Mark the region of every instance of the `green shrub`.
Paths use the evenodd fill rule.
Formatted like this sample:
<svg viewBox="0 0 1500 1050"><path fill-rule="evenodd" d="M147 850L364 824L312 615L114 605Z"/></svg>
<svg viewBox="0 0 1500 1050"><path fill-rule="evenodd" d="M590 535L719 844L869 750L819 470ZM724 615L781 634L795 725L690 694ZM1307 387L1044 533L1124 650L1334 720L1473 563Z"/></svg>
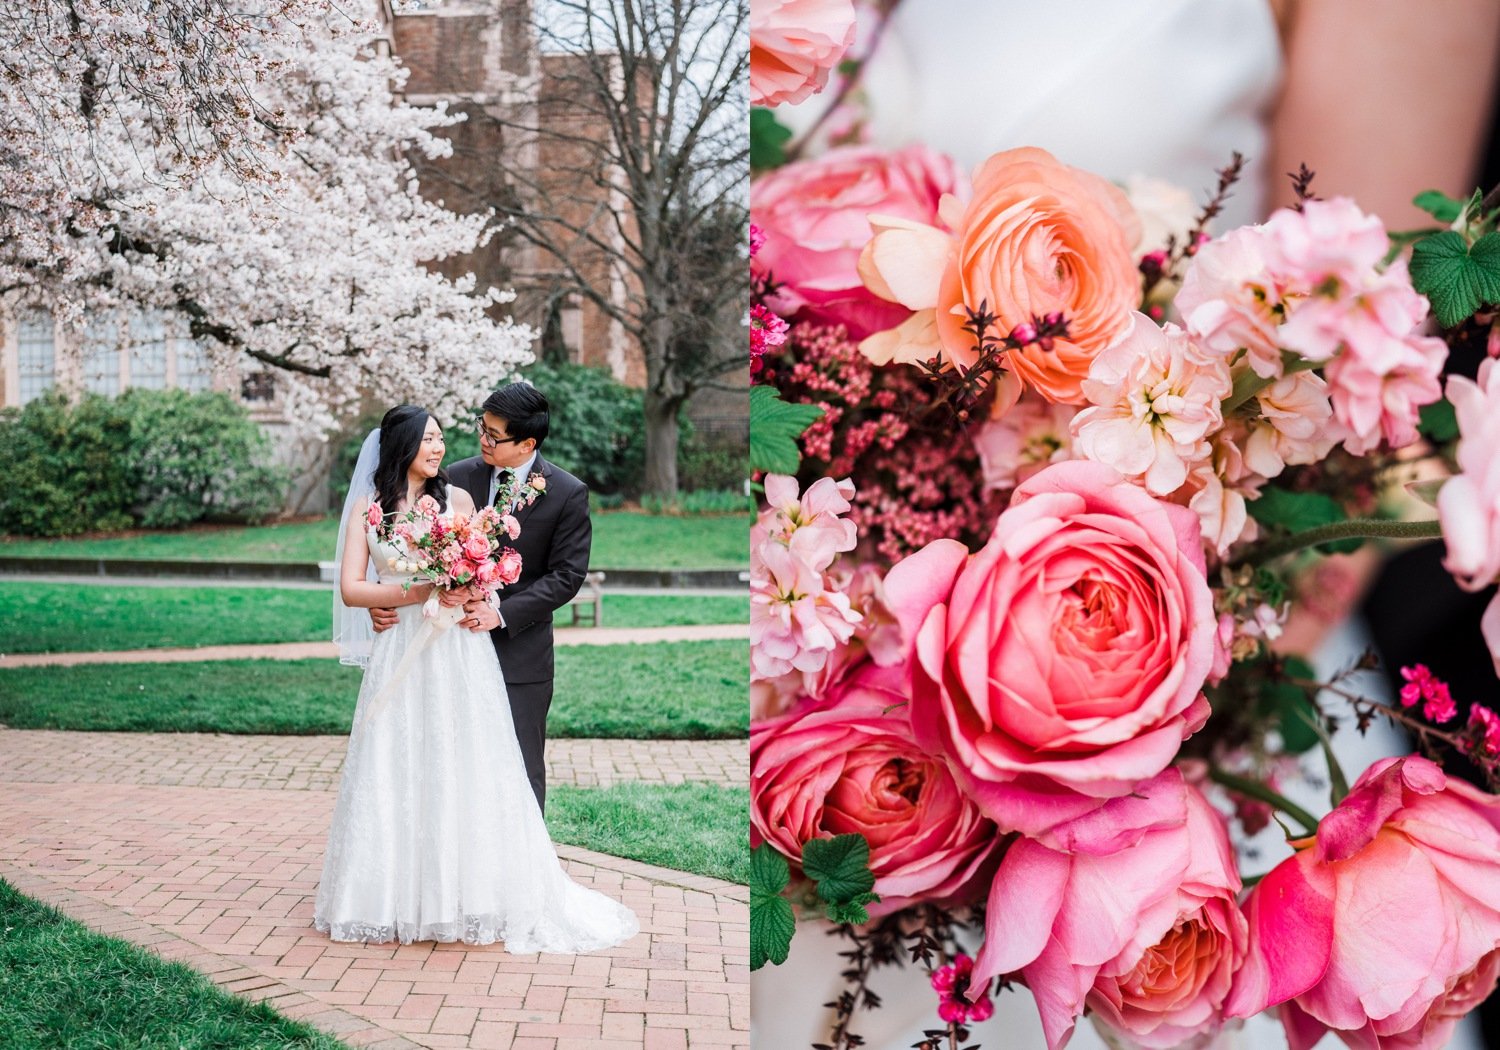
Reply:
<svg viewBox="0 0 1500 1050"><path fill-rule="evenodd" d="M286 480L284 472L270 466L270 444L238 404L225 394L132 390L115 399L88 393L75 402L56 392L0 413L0 444L10 461L10 484L0 489L0 520L9 534L62 537L83 532L180 525L207 519L257 521L278 509Z"/></svg>
<svg viewBox="0 0 1500 1050"><path fill-rule="evenodd" d="M606 369L572 364L552 365L538 363L523 370L524 376L546 395L551 407L551 429L542 454L584 481L591 490L604 494L632 494L640 490L644 469L644 442L642 393L615 380Z"/></svg>
<svg viewBox="0 0 1500 1050"><path fill-rule="evenodd" d="M740 491L745 480L749 478L748 440L737 434L704 434L695 430L690 423L684 423L678 457L679 482L682 489L690 491Z"/></svg>

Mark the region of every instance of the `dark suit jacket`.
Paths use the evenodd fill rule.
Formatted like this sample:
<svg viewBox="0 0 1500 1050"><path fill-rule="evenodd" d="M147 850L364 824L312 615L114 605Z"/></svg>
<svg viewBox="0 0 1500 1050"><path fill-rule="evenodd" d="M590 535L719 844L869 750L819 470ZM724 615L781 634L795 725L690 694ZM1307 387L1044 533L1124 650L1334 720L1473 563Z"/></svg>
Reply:
<svg viewBox="0 0 1500 1050"><path fill-rule="evenodd" d="M530 473L541 473L548 483L544 495L515 514L522 530L513 545L523 560L520 580L500 592L500 610L506 625L490 633L507 683L549 682L553 677L553 613L574 597L582 586L589 563L591 534L586 484L538 455ZM492 469L479 456L455 463L447 472L452 483L468 491L478 508L487 505Z"/></svg>

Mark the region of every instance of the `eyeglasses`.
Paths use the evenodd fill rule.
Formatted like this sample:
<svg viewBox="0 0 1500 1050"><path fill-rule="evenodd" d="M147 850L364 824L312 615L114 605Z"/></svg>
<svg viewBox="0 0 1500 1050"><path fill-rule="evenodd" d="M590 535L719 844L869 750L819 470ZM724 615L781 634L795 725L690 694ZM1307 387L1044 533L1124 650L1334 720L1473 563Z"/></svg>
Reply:
<svg viewBox="0 0 1500 1050"><path fill-rule="evenodd" d="M475 420L475 430L479 435L482 443L486 442L492 445L498 445L508 443L519 443L527 439L507 436L496 436L491 430L486 427L482 418Z"/></svg>

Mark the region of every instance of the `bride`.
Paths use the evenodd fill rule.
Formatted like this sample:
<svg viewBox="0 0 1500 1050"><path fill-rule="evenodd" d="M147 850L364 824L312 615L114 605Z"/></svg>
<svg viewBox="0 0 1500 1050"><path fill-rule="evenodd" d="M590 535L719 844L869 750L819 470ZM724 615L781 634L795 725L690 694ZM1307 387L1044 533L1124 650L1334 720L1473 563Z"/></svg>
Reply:
<svg viewBox="0 0 1500 1050"><path fill-rule="evenodd" d="M393 567L400 553L366 524L372 497L388 515L402 513L424 495L435 499L446 514L473 514L473 500L463 489L450 486L440 467L445 451L441 427L425 409L404 404L390 410L363 446L345 506L334 629L344 662L366 666L315 904L315 927L337 941L503 943L509 953L574 953L616 946L638 933L638 920L626 906L574 882L562 870L527 778L496 653L486 636L457 627L436 630L394 683L394 673L424 624L421 606L433 589ZM366 609L399 607L398 625L375 637Z"/></svg>

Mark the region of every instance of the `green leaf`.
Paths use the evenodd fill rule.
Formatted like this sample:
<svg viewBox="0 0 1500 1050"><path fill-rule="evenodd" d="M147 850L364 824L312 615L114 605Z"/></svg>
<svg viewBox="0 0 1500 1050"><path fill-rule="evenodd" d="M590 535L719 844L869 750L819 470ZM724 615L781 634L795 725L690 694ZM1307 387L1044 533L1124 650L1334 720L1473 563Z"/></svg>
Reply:
<svg viewBox="0 0 1500 1050"><path fill-rule="evenodd" d="M803 845L802 870L816 882L819 898L830 904L848 904L873 890L874 876L869 869L870 850L867 841L859 834L846 834L827 839L813 839Z"/></svg>
<svg viewBox="0 0 1500 1050"><path fill-rule="evenodd" d="M1439 323L1446 328L1454 327L1469 317L1484 304L1500 302L1500 233L1487 233L1470 246L1461 234L1450 230L1425 239L1414 246L1410 269L1413 286L1430 300Z"/></svg>
<svg viewBox="0 0 1500 1050"><path fill-rule="evenodd" d="M801 456L796 441L809 426L823 415L823 409L815 405L791 404L783 401L776 390L767 386L752 386L750 393L750 463L752 470L781 474L795 474L800 464Z"/></svg>
<svg viewBox="0 0 1500 1050"><path fill-rule="evenodd" d="M1292 753L1301 754L1318 745L1319 737L1314 725L1318 715L1304 688L1287 682L1269 682L1262 691L1262 700L1269 714L1274 714L1285 748ZM1315 678L1315 669L1300 657L1289 657L1282 663L1287 676L1310 680Z"/></svg>
<svg viewBox="0 0 1500 1050"><path fill-rule="evenodd" d="M1459 432L1454 407L1445 397L1420 408L1419 430L1423 435L1440 444L1445 444L1459 438Z"/></svg>
<svg viewBox="0 0 1500 1050"><path fill-rule="evenodd" d="M858 925L869 921L869 914L866 905L880 900L877 894L863 892L847 903L828 903L825 908L828 919L836 923Z"/></svg>
<svg viewBox="0 0 1500 1050"><path fill-rule="evenodd" d="M1463 213L1466 202L1448 196L1437 190L1426 190L1416 195L1411 203L1443 223L1452 223Z"/></svg>
<svg viewBox="0 0 1500 1050"><path fill-rule="evenodd" d="M787 958L790 942L795 931L795 919L790 903L779 895L789 883L789 867L786 860L766 843L751 852L750 881L750 915L751 969L758 969L768 961L779 965Z"/></svg>
<svg viewBox="0 0 1500 1050"><path fill-rule="evenodd" d="M752 894L750 908L750 942L751 970L759 969L768 962L779 965L785 961L789 953L789 945L795 931L795 919L790 903L780 896L764 897Z"/></svg>
<svg viewBox="0 0 1500 1050"><path fill-rule="evenodd" d="M784 147L792 137L792 131L779 123L770 109L763 108L752 108L750 118L750 166L756 170L768 170L786 163Z"/></svg>

